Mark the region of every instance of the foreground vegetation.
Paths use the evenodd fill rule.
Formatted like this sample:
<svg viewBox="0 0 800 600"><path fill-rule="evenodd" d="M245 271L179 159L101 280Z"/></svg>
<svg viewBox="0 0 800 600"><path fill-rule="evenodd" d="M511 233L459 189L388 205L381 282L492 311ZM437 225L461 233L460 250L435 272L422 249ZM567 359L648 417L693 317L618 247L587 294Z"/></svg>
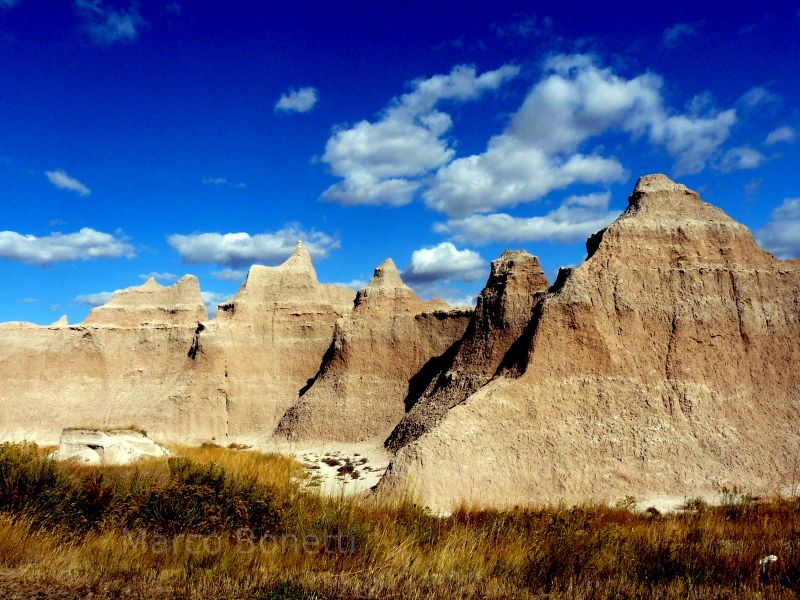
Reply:
<svg viewBox="0 0 800 600"><path fill-rule="evenodd" d="M4 444L0 446L0 590L3 598L257 598L261 599L364 598L735 598L796 598L800 589L800 507L794 500L778 499L762 502L732 491L722 506L710 508L695 500L681 514L636 513L625 507L588 506L558 509L497 511L459 511L447 518L436 517L409 502L388 504L364 499L324 498L304 488L302 467L287 457L223 448L179 449L177 458L143 462L134 466L94 468L54 464L36 446Z"/></svg>

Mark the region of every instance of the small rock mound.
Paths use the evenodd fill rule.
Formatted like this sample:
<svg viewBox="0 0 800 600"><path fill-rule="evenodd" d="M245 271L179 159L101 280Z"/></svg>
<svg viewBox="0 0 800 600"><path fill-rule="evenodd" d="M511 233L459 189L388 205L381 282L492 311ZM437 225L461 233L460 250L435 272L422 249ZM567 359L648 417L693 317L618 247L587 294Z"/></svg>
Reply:
<svg viewBox="0 0 800 600"><path fill-rule="evenodd" d="M145 458L154 458L168 456L171 452L151 440L145 432L134 429L115 429L73 428L63 430L58 450L51 455L55 460L64 461L71 460L93 465L107 464L112 465L123 465L132 463Z"/></svg>

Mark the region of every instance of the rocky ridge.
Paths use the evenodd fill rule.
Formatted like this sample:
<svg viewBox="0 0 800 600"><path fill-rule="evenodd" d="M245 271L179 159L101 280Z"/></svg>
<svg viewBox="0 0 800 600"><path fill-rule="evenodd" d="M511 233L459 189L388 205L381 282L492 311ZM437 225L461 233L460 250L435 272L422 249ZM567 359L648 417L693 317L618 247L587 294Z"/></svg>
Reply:
<svg viewBox="0 0 800 600"><path fill-rule="evenodd" d="M521 337L532 317L532 310L550 286L537 258L524 251L506 251L492 263L489 279L477 299L477 304L464 334L430 369L420 372L412 383L408 400L409 411L396 426L386 441L386 447L395 452L404 445L409 443L437 424L451 408L464 400L493 377L511 346Z"/></svg>
<svg viewBox="0 0 800 600"><path fill-rule="evenodd" d="M462 334L470 313L461 309L450 309L441 301L422 301L402 280L397 268L390 258L376 268L371 282L357 293L352 312L337 322L331 344L322 360L318 373L277 425L276 435L293 440L326 440L356 442L376 438L383 439L404 415L409 381L425 363L442 353Z"/></svg>
<svg viewBox="0 0 800 600"><path fill-rule="evenodd" d="M611 225L588 240L588 257L578 268L565 272L535 310L526 344L512 347L498 376L448 412L439 424L399 450L379 488L385 494L409 486L432 507L445 511L462 501L495 506L594 499L609 502L625 495L691 495L735 485L763 494L789 486L800 442L797 426L800 408L800 270L797 261L780 261L759 247L749 231L693 192L661 175L641 177L630 197L628 209Z"/></svg>

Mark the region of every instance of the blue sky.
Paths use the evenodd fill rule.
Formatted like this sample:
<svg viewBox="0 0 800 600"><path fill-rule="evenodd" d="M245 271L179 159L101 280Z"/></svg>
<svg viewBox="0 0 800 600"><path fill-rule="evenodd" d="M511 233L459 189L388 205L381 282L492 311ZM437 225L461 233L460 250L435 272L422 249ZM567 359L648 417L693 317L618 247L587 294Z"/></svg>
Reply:
<svg viewBox="0 0 800 600"><path fill-rule="evenodd" d="M707 2L665 5L560 2L422 3L296 3L290 7L259 3L0 0L0 278L0 320L53 321L63 313L76 323L112 290L139 284L153 272L164 284L185 273L197 274L211 304L236 292L250 263L281 263L300 237L312 249L320 280L358 285L389 255L419 292L461 302L481 290L490 262L505 248L524 248L540 257L548 275L583 260L585 237L618 215L638 174L666 172L750 227L765 246L782 257L800 256L800 89L800 3L766 3L722 11Z"/></svg>

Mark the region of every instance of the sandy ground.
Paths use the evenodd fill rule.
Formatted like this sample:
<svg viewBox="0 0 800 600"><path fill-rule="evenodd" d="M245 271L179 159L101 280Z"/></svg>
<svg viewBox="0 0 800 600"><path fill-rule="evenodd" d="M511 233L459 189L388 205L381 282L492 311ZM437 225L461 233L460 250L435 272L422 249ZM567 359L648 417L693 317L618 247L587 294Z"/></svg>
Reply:
<svg viewBox="0 0 800 600"><path fill-rule="evenodd" d="M327 442L301 443L279 442L272 440L258 442L252 446L263 451L277 452L292 456L304 465L310 477L309 486L319 489L321 493L328 495L349 495L366 494L376 485L388 466L391 456L383 447L382 439L355 443Z"/></svg>

